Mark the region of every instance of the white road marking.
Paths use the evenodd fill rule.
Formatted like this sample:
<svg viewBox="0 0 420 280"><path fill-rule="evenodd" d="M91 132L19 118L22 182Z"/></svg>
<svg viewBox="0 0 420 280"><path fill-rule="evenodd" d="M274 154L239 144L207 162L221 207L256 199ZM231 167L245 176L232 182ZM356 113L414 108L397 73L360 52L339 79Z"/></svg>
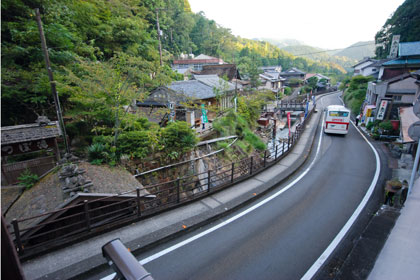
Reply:
<svg viewBox="0 0 420 280"><path fill-rule="evenodd" d="M281 190L242 212L215 226L187 239L170 247L152 255L139 261L140 264L144 265L179 248L184 246L231 223L262 206L275 198L285 192L292 187L304 177L313 167L319 155L323 133L322 129L320 129L320 136L315 157L314 159L305 171L294 180ZM326 249L301 279L311 279L332 253L342 239L351 227L367 203L372 193L379 178L380 170L380 166L379 155L373 146L359 130L357 131L359 132L374 152L376 159L376 164L377 166L374 178L365 196L353 214L337 235ZM115 275L115 272L101 279L102 280L112 280ZM322 124L324 121L324 116L322 119Z"/></svg>
<svg viewBox="0 0 420 280"><path fill-rule="evenodd" d="M304 172L295 179L281 190L270 196L260 202L238 214L219 224L202 232L183 241L139 261L143 265L148 263L175 250L188 244L229 224L262 206L280 195L285 192L292 187L304 177L311 169L314 165L317 159L320 152L321 145L323 133L321 128L320 130L320 137L317 148L315 158ZM101 280L112 280L115 275L115 273L102 278Z"/></svg>
<svg viewBox="0 0 420 280"><path fill-rule="evenodd" d="M301 279L307 280L312 278L332 253L349 230L354 223L369 200L374 190L376 185L379 178L380 170L380 161L379 156L376 150L373 146L368 140L357 128L351 120L351 122L353 125L372 149L375 155L376 161L376 169L374 177L368 190L364 197L350 218L330 244L326 249L305 274Z"/></svg>

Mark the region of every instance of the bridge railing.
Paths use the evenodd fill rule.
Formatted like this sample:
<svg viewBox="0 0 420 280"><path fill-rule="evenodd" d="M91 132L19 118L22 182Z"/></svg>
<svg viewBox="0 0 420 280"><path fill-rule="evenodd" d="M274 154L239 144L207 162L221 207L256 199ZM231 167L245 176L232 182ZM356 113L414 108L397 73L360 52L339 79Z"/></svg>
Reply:
<svg viewBox="0 0 420 280"><path fill-rule="evenodd" d="M297 125L295 132L291 134L287 141L275 146L275 153L265 152L258 156L254 156L222 166L217 167L217 170L211 170L144 187L148 194L141 196L139 188L127 192L79 202L74 205L27 218L19 219L13 219L12 223L8 225L9 230L14 238L16 249L22 259L26 259L37 254L41 254L53 249L88 238L101 233L151 216L156 214L203 197L231 186L260 172L275 164L287 155L297 143L312 115L311 110L307 117L301 124Z"/></svg>

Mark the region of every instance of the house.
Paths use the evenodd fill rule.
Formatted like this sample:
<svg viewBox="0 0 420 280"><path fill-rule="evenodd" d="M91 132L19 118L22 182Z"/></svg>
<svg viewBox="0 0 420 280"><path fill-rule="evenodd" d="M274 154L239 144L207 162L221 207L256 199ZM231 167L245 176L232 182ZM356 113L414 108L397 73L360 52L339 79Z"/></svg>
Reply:
<svg viewBox="0 0 420 280"><path fill-rule="evenodd" d="M365 58L353 66L351 67L354 68L354 72L353 76L359 75L366 76L370 75L371 73L372 72L370 67L369 66L378 61L373 59L366 57Z"/></svg>
<svg viewBox="0 0 420 280"><path fill-rule="evenodd" d="M295 78L299 79L304 80L306 74L307 73L296 68L292 68L286 71L280 73L281 76L287 79Z"/></svg>
<svg viewBox="0 0 420 280"><path fill-rule="evenodd" d="M241 78L238 70L235 64L219 64L217 65L203 65L202 70L200 71L196 71L193 73L200 75L216 75L221 78L227 77L228 81L232 81L234 79L241 80Z"/></svg>
<svg viewBox="0 0 420 280"><path fill-rule="evenodd" d="M222 59L209 56L202 54L198 55L200 56L195 57L192 55L190 55L186 58L185 56L181 56L181 59L177 59L173 60L173 64L172 66L173 70L178 71L179 73L180 69L192 69L196 71L201 71L205 65L217 65L224 64L224 61Z"/></svg>
<svg viewBox="0 0 420 280"><path fill-rule="evenodd" d="M307 80L313 77L316 77L318 80L319 81L323 79L327 81L327 84L329 84L331 79L328 77L324 75L317 73L306 73L304 79L305 82L309 81Z"/></svg>
<svg viewBox="0 0 420 280"><path fill-rule="evenodd" d="M2 172L1 178L4 185L17 183L19 177L23 171L30 170L30 172L41 176L56 166L56 162L60 160L60 155L57 140L61 135L61 131L57 120L52 122L45 117L40 116L36 123L12 126L7 126L1 127L1 154L2 160L1 164ZM24 160L18 157L25 153L27 156L34 159ZM54 155L48 155L51 151Z"/></svg>
<svg viewBox="0 0 420 280"><path fill-rule="evenodd" d="M259 75L259 79L262 85L257 88L262 89L268 89L277 94L280 90L281 93L282 91L283 86L286 79L280 76L280 72L274 71L267 71Z"/></svg>
<svg viewBox="0 0 420 280"><path fill-rule="evenodd" d="M282 66L280 65L276 65L278 66L264 66L257 68L260 70L264 73L265 72L281 72L282 70Z"/></svg>
<svg viewBox="0 0 420 280"><path fill-rule="evenodd" d="M387 80L394 77L398 76L404 73L413 72L420 69L420 41L415 42L408 42L399 44L398 54L398 58L387 61L382 64L384 68L383 67L382 73L379 73L379 79L383 80Z"/></svg>
<svg viewBox="0 0 420 280"><path fill-rule="evenodd" d="M153 91L146 100L142 102L138 101L136 104L149 120L164 126L172 113L174 119L186 121L194 127L196 122L200 120L201 113L201 109L197 109L195 105L204 105L206 109L210 106L217 106L221 109L230 108L234 106L233 101L233 97L235 89L239 90L240 86L226 81L220 78L216 75L193 75L193 79L186 81L178 81L172 82L168 87L160 87ZM212 112L209 112L208 116L209 120L213 117Z"/></svg>
<svg viewBox="0 0 420 280"><path fill-rule="evenodd" d="M280 72L281 77L285 78L286 79L285 84L288 85L291 79L298 79L303 81L305 77L306 74L307 73L296 68L292 68L288 70L283 72Z"/></svg>
<svg viewBox="0 0 420 280"><path fill-rule="evenodd" d="M397 113L397 108L403 106L411 106L414 102L416 93L418 89L416 83L417 79L409 73L405 73L388 80L380 82L369 82L366 97L366 105L372 105L377 107L374 113L375 119L381 120L396 117Z"/></svg>

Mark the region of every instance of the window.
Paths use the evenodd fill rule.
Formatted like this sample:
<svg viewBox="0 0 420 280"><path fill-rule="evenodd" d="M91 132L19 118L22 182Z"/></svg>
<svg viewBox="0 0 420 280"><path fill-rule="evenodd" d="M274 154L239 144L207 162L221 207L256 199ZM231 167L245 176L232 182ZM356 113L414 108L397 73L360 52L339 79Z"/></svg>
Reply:
<svg viewBox="0 0 420 280"><path fill-rule="evenodd" d="M348 114L348 112L334 111L330 111L329 114L329 116L334 117L348 117L349 112Z"/></svg>
<svg viewBox="0 0 420 280"><path fill-rule="evenodd" d="M394 97L393 95L393 100L396 101L401 101L402 100L402 96L400 95L395 95Z"/></svg>

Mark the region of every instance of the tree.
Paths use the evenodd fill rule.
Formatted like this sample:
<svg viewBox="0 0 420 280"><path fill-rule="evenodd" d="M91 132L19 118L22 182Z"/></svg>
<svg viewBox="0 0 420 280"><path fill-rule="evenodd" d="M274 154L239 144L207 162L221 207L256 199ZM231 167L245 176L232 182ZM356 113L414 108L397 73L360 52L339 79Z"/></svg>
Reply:
<svg viewBox="0 0 420 280"><path fill-rule="evenodd" d="M198 141L197 137L195 135L195 131L190 128L189 124L183 121L177 121L173 122L170 122L167 127L163 128L160 133L159 140L159 144L161 145L161 149L165 151L167 157L171 159L175 159L179 158L182 154L190 151L194 148Z"/></svg>
<svg viewBox="0 0 420 280"><path fill-rule="evenodd" d="M102 63L79 59L78 64L75 70L66 69L68 74L68 80L61 87L66 87L73 92L70 100L75 104L70 112L76 118L83 118L95 132L100 134L107 128L112 128L112 132L114 136L113 146L116 146L121 126L121 121L127 113L128 107L133 100L142 100L146 92L141 92L133 81L132 77L136 75L137 70L130 67L128 56L121 54L114 57L110 60Z"/></svg>
<svg viewBox="0 0 420 280"><path fill-rule="evenodd" d="M308 86L309 86L313 89L315 89L318 82L318 78L314 76L308 79Z"/></svg>
<svg viewBox="0 0 420 280"><path fill-rule="evenodd" d="M398 7L394 14L388 19L380 30L376 33L375 38L375 43L383 45L384 47L381 46L376 48L376 54L377 58L386 58L389 53L393 35L400 35L400 42L407 42L418 41L420 37L420 5L418 0L406 0L402 5Z"/></svg>

